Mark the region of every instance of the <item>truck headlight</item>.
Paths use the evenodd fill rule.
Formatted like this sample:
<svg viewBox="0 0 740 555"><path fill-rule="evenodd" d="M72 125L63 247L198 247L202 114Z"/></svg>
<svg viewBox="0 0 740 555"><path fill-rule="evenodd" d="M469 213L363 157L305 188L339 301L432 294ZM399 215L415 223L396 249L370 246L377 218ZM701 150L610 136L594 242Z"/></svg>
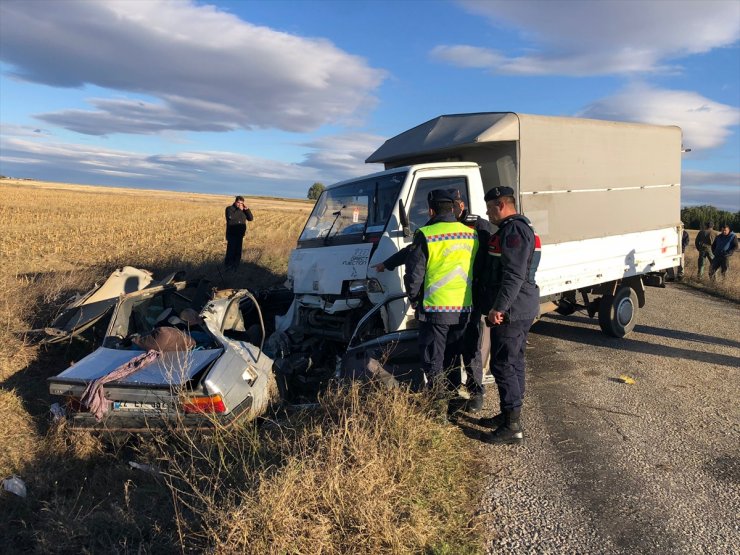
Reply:
<svg viewBox="0 0 740 555"><path fill-rule="evenodd" d="M370 279L350 281L348 285L348 291L350 295L355 295L368 292L373 293L383 292L383 288L377 279L372 278Z"/></svg>

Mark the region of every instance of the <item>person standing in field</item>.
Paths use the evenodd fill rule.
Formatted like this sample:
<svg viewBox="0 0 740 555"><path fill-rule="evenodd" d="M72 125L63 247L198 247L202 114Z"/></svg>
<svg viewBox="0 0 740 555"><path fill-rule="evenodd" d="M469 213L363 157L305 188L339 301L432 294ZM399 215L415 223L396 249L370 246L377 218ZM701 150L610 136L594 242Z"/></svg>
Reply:
<svg viewBox="0 0 740 555"><path fill-rule="evenodd" d="M729 267L729 259L738 247L738 241L736 235L731 230L729 224L725 224L721 227L722 232L716 236L712 245L713 258L709 272L709 277L713 278L717 270L721 270L721 273L724 277Z"/></svg>
<svg viewBox="0 0 740 555"><path fill-rule="evenodd" d="M713 222L706 222L704 229L699 231L695 240L695 246L699 254L698 263L698 276L702 277L704 272L705 258L711 264L713 258L712 247L714 240L718 234L713 228Z"/></svg>
<svg viewBox="0 0 740 555"><path fill-rule="evenodd" d="M250 209L246 205L243 196L236 196L234 203L225 209L226 227L226 237L227 245L224 263L227 270L236 270L241 262L243 240L247 230L247 221L253 221L253 215Z"/></svg>

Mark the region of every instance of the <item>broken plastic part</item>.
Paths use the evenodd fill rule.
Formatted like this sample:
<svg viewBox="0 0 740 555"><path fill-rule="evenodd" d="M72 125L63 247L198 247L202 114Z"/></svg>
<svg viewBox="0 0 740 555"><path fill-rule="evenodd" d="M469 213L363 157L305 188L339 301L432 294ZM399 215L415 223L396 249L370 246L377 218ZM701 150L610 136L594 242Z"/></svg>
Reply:
<svg viewBox="0 0 740 555"><path fill-rule="evenodd" d="M3 489L20 497L24 499L27 495L27 490L24 481L17 476L13 474L12 476L2 481Z"/></svg>

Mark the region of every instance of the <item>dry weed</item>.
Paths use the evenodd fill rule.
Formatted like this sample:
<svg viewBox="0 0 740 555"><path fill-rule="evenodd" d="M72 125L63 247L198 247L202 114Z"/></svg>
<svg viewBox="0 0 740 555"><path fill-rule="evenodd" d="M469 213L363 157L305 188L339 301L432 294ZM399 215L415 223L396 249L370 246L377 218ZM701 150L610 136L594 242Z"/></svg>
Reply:
<svg viewBox="0 0 740 555"><path fill-rule="evenodd" d="M279 426L267 426L257 438L238 429L215 438L180 438L184 448L173 450L171 441L161 453L169 462L171 486L183 504L180 511L185 544L212 547L219 553L400 553L432 552L438 545L448 545L454 553L474 552L479 541L470 520L476 497L474 489L481 470L454 430L430 419L428 398L413 399L406 392L370 385L356 385L327 392L317 409ZM197 517L198 526L193 527L188 518Z"/></svg>

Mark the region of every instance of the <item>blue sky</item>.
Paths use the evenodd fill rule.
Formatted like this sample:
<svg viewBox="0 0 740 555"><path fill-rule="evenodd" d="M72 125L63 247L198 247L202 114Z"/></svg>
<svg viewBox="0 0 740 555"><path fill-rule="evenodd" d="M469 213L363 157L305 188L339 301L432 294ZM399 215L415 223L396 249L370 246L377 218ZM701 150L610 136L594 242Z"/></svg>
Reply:
<svg viewBox="0 0 740 555"><path fill-rule="evenodd" d="M643 0L329 1L1 0L0 5L0 174L54 181L215 193L302 197L315 180L328 184L383 168L363 162L386 139L441 114L500 111L634 121L682 126L687 153L683 155L682 204L708 204L740 211L740 0Z"/></svg>

